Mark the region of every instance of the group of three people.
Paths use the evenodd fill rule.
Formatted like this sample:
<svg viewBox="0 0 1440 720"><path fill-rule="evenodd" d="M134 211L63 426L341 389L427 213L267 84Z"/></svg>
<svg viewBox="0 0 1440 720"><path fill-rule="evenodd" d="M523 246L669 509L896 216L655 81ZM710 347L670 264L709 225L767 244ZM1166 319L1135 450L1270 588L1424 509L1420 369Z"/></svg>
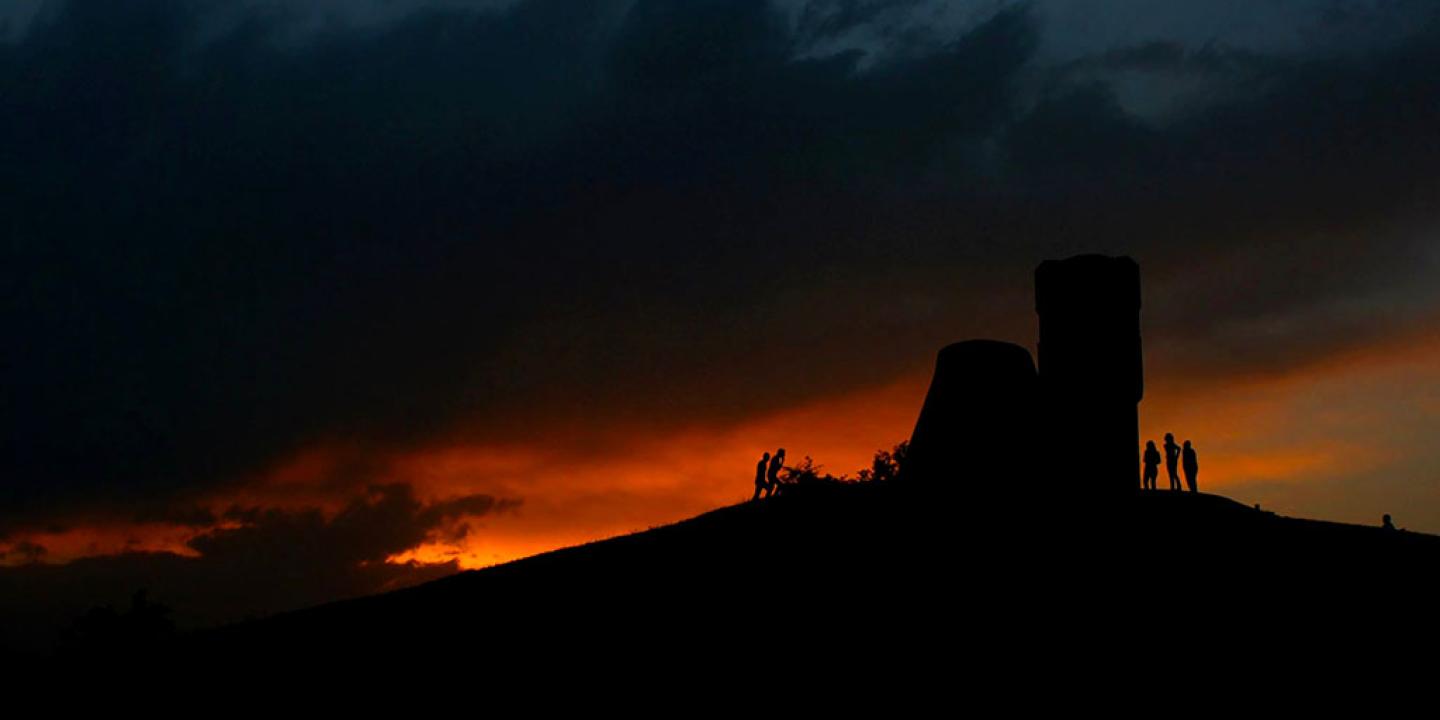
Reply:
<svg viewBox="0 0 1440 720"><path fill-rule="evenodd" d="M773 457L767 451L756 465L755 490L751 500L757 500L763 496L768 497L780 491L781 482L778 475L782 469L786 450L780 447Z"/></svg>
<svg viewBox="0 0 1440 720"><path fill-rule="evenodd" d="M1197 478L1198 474L1198 458L1190 440L1184 441L1183 447L1176 444L1173 434L1167 432L1164 438L1165 462L1170 484L1170 490L1177 491L1182 489L1177 471L1177 464L1182 466L1190 493L1198 492ZM1142 488L1148 490L1157 489L1156 484L1161 457L1153 440L1147 442L1143 457L1144 473Z"/></svg>

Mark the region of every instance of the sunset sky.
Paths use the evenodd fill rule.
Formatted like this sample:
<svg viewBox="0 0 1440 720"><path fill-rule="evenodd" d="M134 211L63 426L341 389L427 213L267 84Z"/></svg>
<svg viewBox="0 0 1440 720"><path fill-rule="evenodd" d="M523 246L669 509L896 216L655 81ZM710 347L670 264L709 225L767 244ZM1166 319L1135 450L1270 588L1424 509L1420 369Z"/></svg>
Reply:
<svg viewBox="0 0 1440 720"><path fill-rule="evenodd" d="M1440 531L1440 5L1428 0L953 0L13 0L0 5L0 291L6 335L0 469L0 612L44 604L53 613L118 601L144 586L189 622L210 622L364 594L673 521L748 498L755 459L778 446L850 475L910 433L939 347L978 336L1035 346L1032 271L1041 260L1088 252L1132 255L1142 267L1146 397L1140 407L1143 437L1191 439L1200 453L1200 487L1289 515ZM1018 458L1015 479L1043 492L1056 478L1029 476Z"/></svg>

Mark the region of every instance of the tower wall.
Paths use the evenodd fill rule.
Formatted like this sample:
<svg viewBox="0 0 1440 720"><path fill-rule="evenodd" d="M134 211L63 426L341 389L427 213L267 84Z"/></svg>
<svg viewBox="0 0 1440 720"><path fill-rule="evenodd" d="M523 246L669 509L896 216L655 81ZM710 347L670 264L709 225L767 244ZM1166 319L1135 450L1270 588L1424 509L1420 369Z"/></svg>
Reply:
<svg viewBox="0 0 1440 720"><path fill-rule="evenodd" d="M986 497L1017 486L1017 474L1024 463L1023 448L1033 435L1036 412L1035 399L1037 376L1029 350L1014 344L988 340L972 340L949 345L938 353L935 372L913 432L904 470L906 481Z"/></svg>
<svg viewBox="0 0 1440 720"><path fill-rule="evenodd" d="M1040 264L1035 273L1036 307L1039 318L1039 384L1043 399L1046 445L1050 450L1050 473L1063 476L1066 485L1091 495L1127 492L1139 487L1138 403L1144 395L1139 312L1141 307L1138 263L1128 257L1085 255Z"/></svg>

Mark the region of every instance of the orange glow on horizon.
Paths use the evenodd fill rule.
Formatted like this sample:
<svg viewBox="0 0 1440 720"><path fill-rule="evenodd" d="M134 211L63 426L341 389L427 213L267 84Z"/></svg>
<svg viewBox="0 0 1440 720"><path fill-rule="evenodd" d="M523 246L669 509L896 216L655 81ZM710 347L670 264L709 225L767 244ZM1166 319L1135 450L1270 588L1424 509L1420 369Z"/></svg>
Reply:
<svg viewBox="0 0 1440 720"><path fill-rule="evenodd" d="M753 468L761 453L785 446L792 465L808 454L829 473L850 475L867 466L876 450L887 449L908 436L929 378L906 378L888 385L764 416L731 426L677 428L671 435L637 442L597 458L549 458L540 453L462 445L416 453L396 461L396 476L410 478L421 497L438 498L476 492L523 498L523 505L502 517L480 519L483 528L460 542L430 542L391 557L391 562L458 562L462 568L483 567L563 547L679 521L714 508L748 500L753 490Z"/></svg>
<svg viewBox="0 0 1440 720"><path fill-rule="evenodd" d="M62 564L81 558L135 552L170 553L196 558L200 555L185 543L205 530L158 523L97 523L58 530L44 530L31 532L0 546L7 553L0 561L0 566L16 566L28 561L24 556L10 554L23 541L45 548L45 553L37 559L42 563Z"/></svg>
<svg viewBox="0 0 1440 720"><path fill-rule="evenodd" d="M363 448L315 447L298 454L253 481L216 493L200 504L219 514L229 506L276 508L320 507L329 515L353 500L371 483L409 482L420 502L438 502L478 493L522 502L504 512L448 520L419 545L390 555L387 562L432 564L454 561L462 568L479 568L550 550L658 526L750 498L754 464L762 452L785 446L791 466L808 454L830 474L852 474L868 465L874 452L908 438L930 378L917 376L725 425L693 424L658 435L602 427L604 439L539 436L528 444L491 445L459 440L405 452L366 453ZM1247 504L1254 487L1306 487L1309 483L1384 474L1411 447L1440 426L1440 341L1426 336L1401 349L1390 345L1303 367L1280 377L1235 379L1208 387L1152 375L1141 409L1142 442L1174 432L1178 441L1193 439L1200 456L1200 490L1232 493ZM207 528L121 523L78 525L68 531L21 534L0 545L1 552L24 540L46 546L45 563L137 550L196 555L184 544ZM1339 519L1345 508L1299 506L1312 515ZM6 565L25 561L13 554L2 559Z"/></svg>

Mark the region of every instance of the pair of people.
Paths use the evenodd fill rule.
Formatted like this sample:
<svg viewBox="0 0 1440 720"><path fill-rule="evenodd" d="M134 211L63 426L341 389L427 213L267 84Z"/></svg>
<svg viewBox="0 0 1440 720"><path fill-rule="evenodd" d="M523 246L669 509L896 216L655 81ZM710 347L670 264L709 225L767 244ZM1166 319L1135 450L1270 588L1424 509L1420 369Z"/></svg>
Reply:
<svg viewBox="0 0 1440 720"><path fill-rule="evenodd" d="M1198 459L1197 454L1190 441L1186 440L1182 446L1176 444L1173 434L1165 433L1165 462L1171 490L1178 491L1182 490L1176 464L1182 465L1188 487L1191 493L1198 492ZM1153 440L1148 442L1143 456L1144 470L1143 488L1149 490L1157 489L1156 484L1161 457Z"/></svg>
<svg viewBox="0 0 1440 720"><path fill-rule="evenodd" d="M755 490L751 500L759 500L762 496L767 497L779 492L780 488L779 472L782 468L786 452L784 448L779 448L773 458L767 451L756 465Z"/></svg>

